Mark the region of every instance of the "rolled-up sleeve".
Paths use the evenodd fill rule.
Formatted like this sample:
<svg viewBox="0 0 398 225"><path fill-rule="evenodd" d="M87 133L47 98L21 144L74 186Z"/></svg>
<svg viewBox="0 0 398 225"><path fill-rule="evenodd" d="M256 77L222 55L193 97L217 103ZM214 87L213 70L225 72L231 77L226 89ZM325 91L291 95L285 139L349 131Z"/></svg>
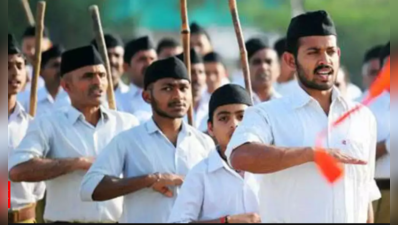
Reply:
<svg viewBox="0 0 398 225"><path fill-rule="evenodd" d="M37 119L31 123L26 134L26 135L20 144L10 155L8 162L8 171L9 171L16 166L29 161L35 158L44 158L48 155L50 150L51 132L48 126L47 128L44 120L42 119Z"/></svg>
<svg viewBox="0 0 398 225"><path fill-rule="evenodd" d="M235 149L245 144L250 143L254 143L269 144L273 143L273 137L271 127L266 116L264 112L259 109L254 107L248 109L245 113L244 118L241 124L240 124L232 137L227 149L226 154L228 160L230 163L232 153Z"/></svg>
<svg viewBox="0 0 398 225"><path fill-rule="evenodd" d="M172 210L168 223L189 223L198 221L200 216L203 203L204 199L204 184L203 173L197 166L188 174L181 189L175 204Z"/></svg>
<svg viewBox="0 0 398 225"><path fill-rule="evenodd" d="M120 177L123 172L124 167L125 163L125 154L126 152L123 144L124 140L128 140L128 137L124 137L123 133L118 136L114 138L108 146L101 152L96 160L90 169L86 174L83 179L81 186L80 191L81 200L87 202L93 202L92 196L95 190L98 186L105 176L116 177Z"/></svg>

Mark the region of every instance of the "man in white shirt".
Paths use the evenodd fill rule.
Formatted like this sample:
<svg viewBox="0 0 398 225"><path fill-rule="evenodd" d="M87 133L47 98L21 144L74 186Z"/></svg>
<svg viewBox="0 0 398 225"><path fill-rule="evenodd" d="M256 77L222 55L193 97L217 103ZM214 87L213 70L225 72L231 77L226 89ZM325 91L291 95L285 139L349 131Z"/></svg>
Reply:
<svg viewBox="0 0 398 225"><path fill-rule="evenodd" d="M17 94L22 88L26 81L26 70L25 59L16 45L14 37L8 33L8 157L20 143L27 131L31 118L17 101ZM9 192L10 190L11 206L8 211L8 223L34 223L36 216L36 203L44 197L45 187L44 183L17 183L11 182Z"/></svg>
<svg viewBox="0 0 398 225"><path fill-rule="evenodd" d="M61 57L64 50L63 46L58 45L54 45L52 48L42 54L41 75L42 78L45 82L45 87L41 88L38 92L37 111L36 113L37 117L50 113L53 111L70 105L70 101L69 97L66 93L61 86L61 77L60 73L61 61L62 61ZM30 106L30 99L28 99L23 103L25 108L25 109L29 110Z"/></svg>
<svg viewBox="0 0 398 225"><path fill-rule="evenodd" d="M194 122L194 126L204 132L207 129L203 125L202 121L207 117L208 113L208 104L210 99L210 95L206 95L206 77L205 68L202 56L195 50L191 49L190 55L191 63L192 88L193 98ZM183 63L184 61L184 55L183 53L177 56Z"/></svg>
<svg viewBox="0 0 398 225"><path fill-rule="evenodd" d="M253 38L246 42L246 47L248 54L251 78L251 82L253 90L254 106L261 103L282 97L275 90L273 86L277 79L280 73L280 68L278 56L276 51L265 44L263 40L257 38Z"/></svg>
<svg viewBox="0 0 398 225"><path fill-rule="evenodd" d="M280 74L278 78L276 83L274 85L275 89L279 94L283 96L287 96L291 94L291 92L298 83L295 75L296 71L291 69L286 63L283 59L283 55L285 54L286 50L286 38L281 38L275 43L274 48L277 53L278 53L280 68Z"/></svg>
<svg viewBox="0 0 398 225"><path fill-rule="evenodd" d="M260 186L260 206L262 222L271 223L373 223L373 211L372 202L380 198L380 193L374 180L376 135L376 123L374 117L367 108L352 114L341 126L331 129L331 124L357 104L343 98L334 84L340 64L340 50L337 44L337 33L332 20L325 10L306 13L292 19L287 36L288 53L283 57L292 69L296 68L300 86L294 90L295 94L251 108L246 111L244 120L235 132L228 147L226 154L233 168L261 175ZM330 130L323 146L326 151L339 162L344 164L345 172L343 178L332 185L322 176L314 162L315 154L314 146L320 133L326 129Z"/></svg>
<svg viewBox="0 0 398 225"><path fill-rule="evenodd" d="M180 191L179 188L189 170L202 160L208 156L210 151L215 147L212 139L190 126L183 121L191 101L191 89L186 66L178 59L173 57L155 62L146 71L144 87L145 91L143 95L146 102L150 103L153 111L153 118L140 126L122 133L113 140L98 158L83 180L81 190L81 198L85 201L103 201L124 196L123 214L119 223L166 223L175 201Z"/></svg>
<svg viewBox="0 0 398 225"><path fill-rule="evenodd" d="M205 92L202 94L201 101L202 104L209 103L211 95L213 94L213 92L224 85L229 84L228 76L227 74L227 70L223 62L222 56L215 52L211 52L203 57L204 64L206 76L206 83L207 87ZM204 132L208 132L207 125L209 119L207 115L201 119L202 120L197 128Z"/></svg>
<svg viewBox="0 0 398 225"><path fill-rule="evenodd" d="M242 120L245 111L252 103L250 97L245 89L238 85L225 85L214 92L210 101L209 108L209 119L208 124L211 135L216 139L219 146L209 156L190 171L185 180L171 214L169 223L251 223L260 222L258 201L256 193L256 181L253 176L235 171L229 167L224 153L230 140L236 128Z"/></svg>
<svg viewBox="0 0 398 225"><path fill-rule="evenodd" d="M367 51L364 57L362 68L363 83L365 88L368 89L373 83L377 77L381 68L380 67L380 54L383 47L382 45L376 45L378 46L373 47Z"/></svg>
<svg viewBox="0 0 398 225"><path fill-rule="evenodd" d="M148 36L146 36L134 40L130 42L125 46L124 65L124 69L129 77L130 84L129 91L126 93L121 95L117 100L118 104L117 106L119 111L126 112L135 115L139 120L142 123L147 121L151 118L152 114L150 105L145 102L142 96L143 91L144 79L144 75L146 70L153 62L157 60L157 54L154 48L153 44L151 40Z"/></svg>
<svg viewBox="0 0 398 225"><path fill-rule="evenodd" d="M36 31L36 27L34 26L30 26L25 29L25 30L22 37L22 41L21 45L22 49L22 53L27 57L27 60L29 65L27 67L28 81L23 91L19 95L19 99L22 99L29 98L31 86L31 82L33 73L33 66L35 61L36 43L36 36L35 38ZM42 52L44 52L50 49L52 45L52 43L50 39L49 32L47 28L45 28L43 33L42 48ZM45 86L44 85L44 80L40 77L39 76L38 87L40 89Z"/></svg>
<svg viewBox="0 0 398 225"><path fill-rule="evenodd" d="M65 52L62 56L61 73L62 78L61 85L68 94L72 102L71 106L47 116L36 119L29 128L26 136L18 147L11 155L8 166L10 179L15 182L35 182L46 181L47 192L44 219L50 222L86 223L103 222L118 222L122 209L122 199L117 199L110 201L96 204L92 203L83 203L79 197L79 187L85 173L91 166L94 160L106 145L119 133L138 125L137 119L133 116L109 110L100 104L107 89L107 80L106 71L100 56L96 49L92 45Z"/></svg>
<svg viewBox="0 0 398 225"><path fill-rule="evenodd" d="M390 110L390 98L391 100L389 89L371 103L369 107L375 116L377 123L377 142L378 140L376 159L377 157L376 172L376 180L379 187L382 193L382 199L374 204L375 208L375 223L390 223L390 176L391 178L390 157L391 155L387 147L386 143L390 136L391 131ZM388 44L382 48L379 60L382 69L383 65L384 67L385 62L390 55L390 45Z"/></svg>
<svg viewBox="0 0 398 225"><path fill-rule="evenodd" d="M118 36L110 34L105 34L104 37L106 47L110 64L114 89L115 99L119 100L121 96L129 91L129 86L124 83L121 79L124 73L124 54L125 56L124 43ZM96 40L92 40L91 44L95 46L98 50L98 46Z"/></svg>

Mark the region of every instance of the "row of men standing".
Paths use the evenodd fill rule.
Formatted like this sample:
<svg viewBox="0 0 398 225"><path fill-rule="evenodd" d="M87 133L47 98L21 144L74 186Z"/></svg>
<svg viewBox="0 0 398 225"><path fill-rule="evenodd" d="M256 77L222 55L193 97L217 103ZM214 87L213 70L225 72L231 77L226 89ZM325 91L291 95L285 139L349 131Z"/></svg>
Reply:
<svg viewBox="0 0 398 225"><path fill-rule="evenodd" d="M116 91L119 110L129 112L135 116L113 112L102 106L106 87L106 78L101 60L96 50L89 46L64 53L56 46L43 54L43 64L43 77L46 81L47 97L52 96L49 80L59 78L58 89L67 93L68 100L72 103L50 116L40 117L30 126L25 139L9 160L10 174L13 181L38 182L47 181L47 204L45 217L48 221L89 222L167 222L179 189L169 189L170 186L179 186L190 169L208 156L210 151L215 150L213 141L200 132L188 126L183 122L190 99L188 92L192 84L195 109L206 108L201 119L196 120L197 127L214 123L215 112L218 108L233 105L250 106L248 99L237 86L229 85L218 91L223 94L213 96L213 105L210 97L212 93L225 83L225 73L220 73L222 64L219 56L213 52L205 56L205 62L214 63L216 82L207 82L207 91L205 71L211 77L197 51L192 51L192 81L188 80L181 61L168 56L176 54L178 46L170 46L166 59L153 63L158 57L148 37L138 39L129 43L124 50L120 41L108 35L106 39L113 70L113 76ZM255 93L255 98L258 102L281 98L273 88L276 71L279 71L279 58L276 52L257 39L247 43ZM242 119L245 108L231 112L227 110L227 114L236 116L231 120L233 129L219 130L222 135L216 133L220 124L209 129L222 148L206 161L209 167L220 166L242 180L242 173L231 170L224 160L217 162L218 158L228 158L223 154L236 126ZM241 222L258 221L259 217L252 213L257 210L244 204L244 209L234 211L214 217L207 215L196 218L185 218L181 220L208 220L220 218L225 222L237 221ZM9 134L11 119L16 129L27 128L28 117L20 104L14 102L14 107L10 107L10 89L9 92ZM19 70L11 82L16 92L21 88L23 68L19 68L18 49L11 51L9 42L9 66L11 55L16 61L13 65ZM83 177L101 151L104 152L86 177L82 189L82 199L102 201L112 199L118 199L98 204L82 203L78 194ZM119 80L123 71L130 74L131 84L129 89ZM22 202L15 197L15 210L37 201L32 199ZM269 214L271 210L266 214L265 221L278 221ZM120 196L127 195L122 211ZM236 99L231 102L224 100L229 94ZM290 88L297 95L299 86ZM218 189L214 182L205 185ZM37 185L35 189L41 194L41 185ZM324 218L314 218L314 221L320 220L331 221ZM236 193L248 190L237 188ZM23 129L15 133L23 136ZM211 190L206 198L216 193ZM287 193L279 193L274 197L283 196ZM244 213L235 217L227 217L234 214ZM248 196L245 194L241 197L246 201ZM120 214L123 210L124 216L120 220ZM128 179L119 179L120 174ZM302 221L312 221L309 217ZM207 36L200 33L202 39ZM166 201L164 195L171 198ZM178 219L171 222L183 222ZM265 143L268 138L261 138ZM220 121L224 119L221 112ZM213 211L209 205L208 212ZM295 74L294 69L288 72ZM197 182L196 178L189 182ZM205 168L209 170L220 168ZM290 219L282 218L286 222Z"/></svg>

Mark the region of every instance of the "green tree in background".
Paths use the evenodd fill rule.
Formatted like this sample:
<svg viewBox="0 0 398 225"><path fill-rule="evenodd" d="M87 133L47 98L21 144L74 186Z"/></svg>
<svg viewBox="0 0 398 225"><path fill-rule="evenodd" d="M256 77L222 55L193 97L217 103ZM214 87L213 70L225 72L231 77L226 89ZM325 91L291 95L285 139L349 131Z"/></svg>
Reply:
<svg viewBox="0 0 398 225"><path fill-rule="evenodd" d="M117 33L127 40L134 36L136 27L144 27L154 32L179 32L181 22L179 12L179 0L125 0L121 1L109 0L52 0L47 2L46 25L50 28L53 40L68 47L74 47L86 44L93 38L91 23L91 18L88 11L89 6L95 4L100 8L103 25L106 32L113 32ZM342 63L348 67L352 75L351 76L355 83L360 84L361 61L366 50L376 44L386 43L390 38L390 0L305 0L305 10L314 10L325 9L331 14L335 21L339 34L339 39L342 50ZM284 36L291 17L290 0L238 0L239 10L243 26L257 27L266 32L277 32ZM212 25L227 26L232 28L232 23L228 8L228 0L188 0L190 21L196 20L205 26ZM8 1L8 30L19 37L27 25L25 16L19 0ZM38 0L29 0L33 11ZM392 29L393 34L397 35L396 29Z"/></svg>

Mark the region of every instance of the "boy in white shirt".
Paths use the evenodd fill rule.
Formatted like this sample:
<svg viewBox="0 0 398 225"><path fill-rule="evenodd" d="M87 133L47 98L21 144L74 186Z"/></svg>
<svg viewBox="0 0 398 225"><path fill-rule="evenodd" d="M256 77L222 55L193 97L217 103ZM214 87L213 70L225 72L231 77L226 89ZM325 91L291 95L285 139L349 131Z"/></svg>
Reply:
<svg viewBox="0 0 398 225"><path fill-rule="evenodd" d="M214 92L209 105L209 118L208 125L210 134L216 139L219 144L216 151L212 152L209 157L204 160L190 171L182 187L181 191L173 208L169 223L189 223L193 222L210 223L260 223L260 217L256 214L258 211L258 202L256 193L256 183L252 176L234 170L229 167L224 153L231 138L236 128L242 120L245 110L252 105L251 100L245 89L237 85L225 85Z"/></svg>

